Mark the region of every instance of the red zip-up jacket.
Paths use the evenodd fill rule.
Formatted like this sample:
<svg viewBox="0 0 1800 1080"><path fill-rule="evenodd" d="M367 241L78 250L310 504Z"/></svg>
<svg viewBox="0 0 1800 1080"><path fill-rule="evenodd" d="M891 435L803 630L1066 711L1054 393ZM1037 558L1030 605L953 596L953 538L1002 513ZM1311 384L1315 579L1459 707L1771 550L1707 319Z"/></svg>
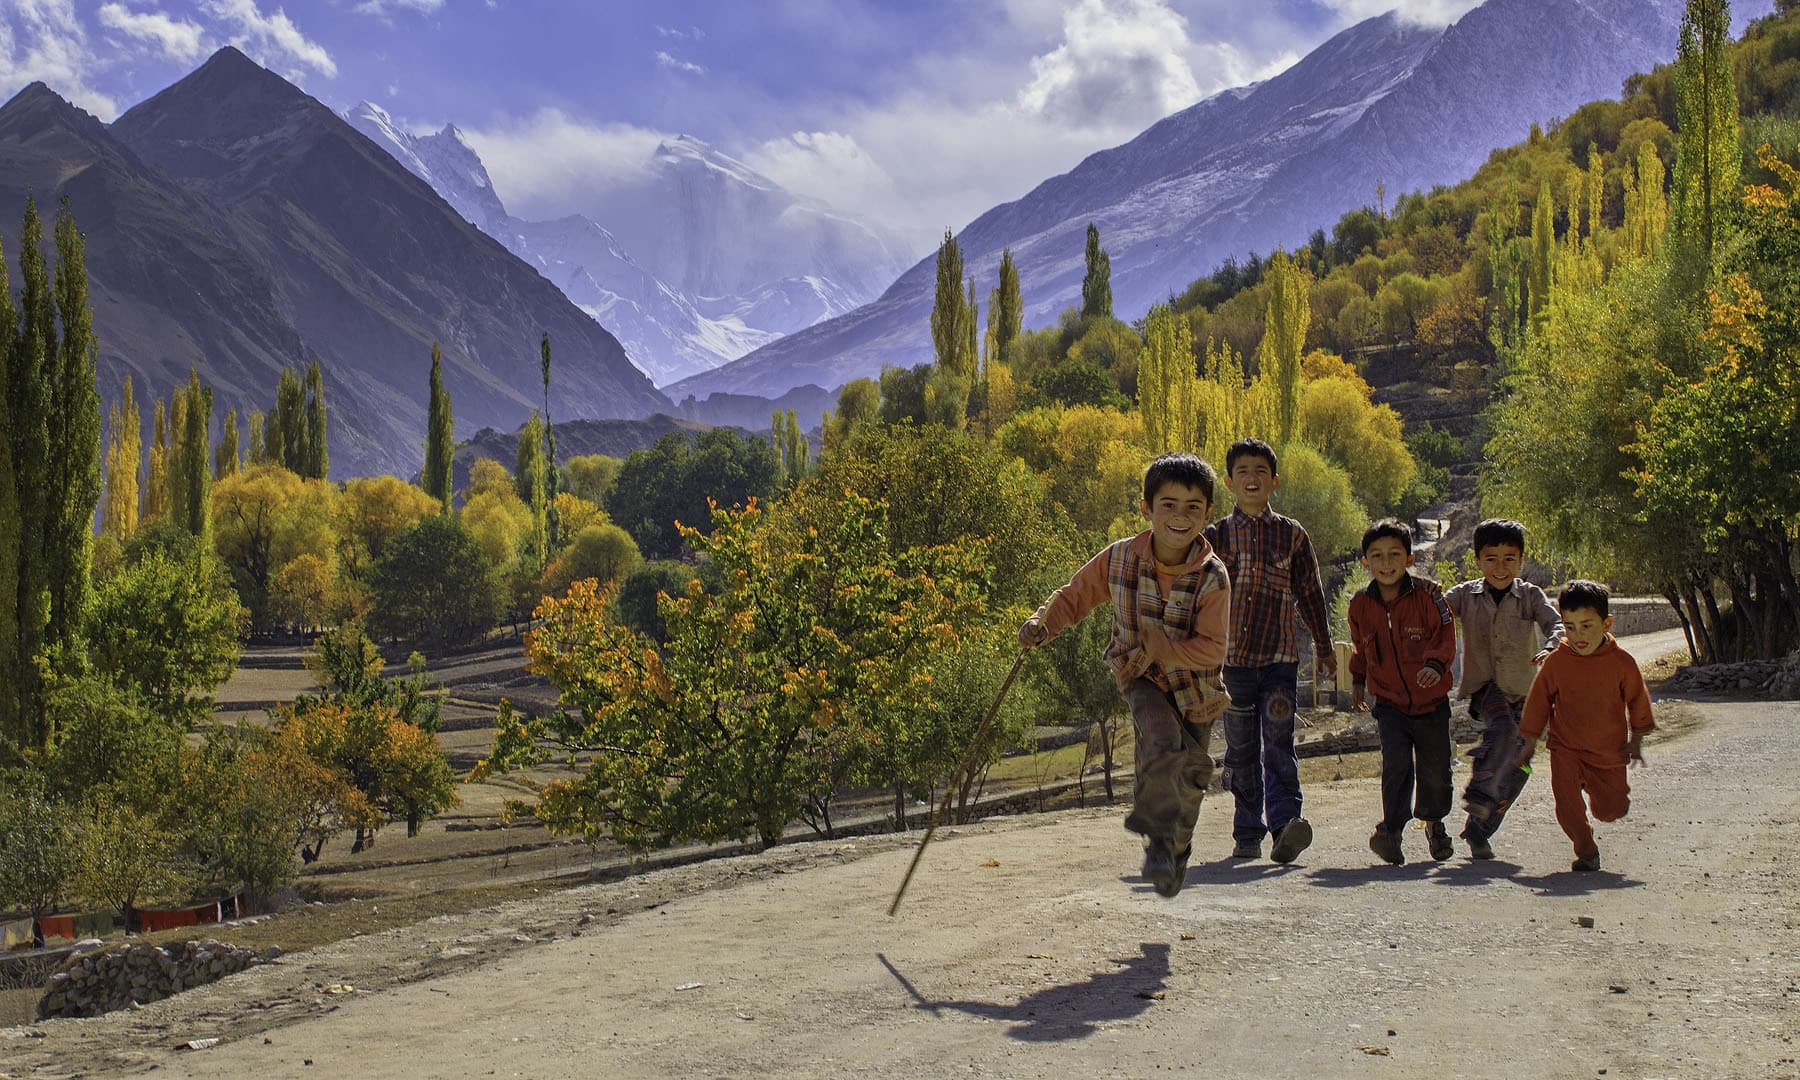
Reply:
<svg viewBox="0 0 1800 1080"><path fill-rule="evenodd" d="M1349 667L1357 688L1365 687L1377 699L1410 716L1430 713L1452 690L1449 672L1456 650L1453 616L1437 584L1409 573L1401 579L1401 590L1391 605L1383 602L1377 582L1352 597L1348 614L1354 650ZM1417 674L1427 666L1439 672L1440 680L1429 688L1418 686Z"/></svg>

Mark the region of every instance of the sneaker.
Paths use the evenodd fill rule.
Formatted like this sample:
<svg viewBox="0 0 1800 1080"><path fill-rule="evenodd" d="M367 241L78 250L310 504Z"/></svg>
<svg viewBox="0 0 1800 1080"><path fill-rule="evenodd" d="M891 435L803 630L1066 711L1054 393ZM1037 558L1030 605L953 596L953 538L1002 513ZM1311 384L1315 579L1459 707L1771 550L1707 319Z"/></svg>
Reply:
<svg viewBox="0 0 1800 1080"><path fill-rule="evenodd" d="M1178 872L1177 860L1170 850L1171 845L1167 840L1151 839L1146 845L1141 873L1144 878L1151 882L1160 896L1173 897L1181 891L1185 875L1185 852Z"/></svg>
<svg viewBox="0 0 1800 1080"><path fill-rule="evenodd" d="M1405 861L1400 836L1378 828L1371 836L1369 842L1370 849L1379 857L1391 865L1403 865Z"/></svg>
<svg viewBox="0 0 1800 1080"><path fill-rule="evenodd" d="M1464 797L1463 806L1470 818L1481 821L1485 821L1492 817L1500 808L1483 793L1475 792L1467 792Z"/></svg>
<svg viewBox="0 0 1800 1080"><path fill-rule="evenodd" d="M1487 839L1468 838L1470 857L1477 860L1490 860L1495 858L1495 854Z"/></svg>
<svg viewBox="0 0 1800 1080"><path fill-rule="evenodd" d="M1261 848L1260 841L1237 841L1230 856L1235 859L1259 859L1261 855Z"/></svg>
<svg viewBox="0 0 1800 1080"><path fill-rule="evenodd" d="M1453 844L1442 821L1427 822L1427 830L1429 851L1433 859L1440 862L1450 858L1454 852Z"/></svg>
<svg viewBox="0 0 1800 1080"><path fill-rule="evenodd" d="M1313 839L1313 829L1304 818L1295 818L1281 829L1271 850L1270 857L1272 861L1281 864L1291 863L1298 855L1310 845Z"/></svg>
<svg viewBox="0 0 1800 1080"><path fill-rule="evenodd" d="M1599 855L1596 851L1595 855L1584 857L1578 857L1571 864L1571 870L1578 872L1592 872L1600 870L1600 862Z"/></svg>

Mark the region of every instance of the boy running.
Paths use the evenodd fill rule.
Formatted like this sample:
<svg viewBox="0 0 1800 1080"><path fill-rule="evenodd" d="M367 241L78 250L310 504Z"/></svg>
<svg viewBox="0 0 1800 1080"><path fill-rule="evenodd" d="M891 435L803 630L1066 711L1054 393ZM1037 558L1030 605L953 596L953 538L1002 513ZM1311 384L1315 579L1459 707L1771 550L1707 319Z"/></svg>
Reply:
<svg viewBox="0 0 1800 1080"><path fill-rule="evenodd" d="M1156 458L1145 472L1141 509L1151 529L1102 549L1020 627L1019 638L1022 647L1033 648L1080 621L1101 603L1112 602L1112 634L1105 658L1132 712L1136 732L1133 806L1124 825L1144 838L1143 874L1163 897L1174 897L1182 888L1191 851L1191 837L1213 764L1207 752L1212 723L1229 703L1219 679L1219 664L1224 657L1230 589L1225 569L1201 531L1210 515L1216 477L1210 465L1192 454L1170 453Z"/></svg>
<svg viewBox="0 0 1800 1080"><path fill-rule="evenodd" d="M1281 484L1276 453L1266 442L1252 438L1237 442L1227 450L1227 485L1237 501L1233 513L1207 527L1205 536L1227 568L1231 582L1231 636L1222 677L1233 704L1225 717L1227 779L1236 803L1233 858L1258 858L1265 834L1276 837L1269 856L1277 863L1290 863L1312 842L1313 830L1302 814L1302 796L1294 742L1298 684L1297 607L1315 644L1315 678L1335 677L1336 665L1316 556L1306 531L1299 523L1270 509L1270 500Z"/></svg>

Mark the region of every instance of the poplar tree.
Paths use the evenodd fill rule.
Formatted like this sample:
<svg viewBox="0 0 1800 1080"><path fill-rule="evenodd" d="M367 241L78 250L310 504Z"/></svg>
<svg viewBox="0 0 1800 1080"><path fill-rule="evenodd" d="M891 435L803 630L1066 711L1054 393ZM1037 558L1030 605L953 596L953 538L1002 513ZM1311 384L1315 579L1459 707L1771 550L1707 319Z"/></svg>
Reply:
<svg viewBox="0 0 1800 1080"><path fill-rule="evenodd" d="M305 391L298 374L293 368L284 366L278 379L276 402L270 424L273 433L279 433L279 442L271 441L271 456L275 462L298 474L305 475L305 465L308 453L308 435L305 411Z"/></svg>
<svg viewBox="0 0 1800 1080"><path fill-rule="evenodd" d="M175 520L202 542L202 550L210 547L211 537L211 465L210 424L213 401L212 389L202 386L195 368L191 366L186 392L185 427L177 471L182 475L181 492L185 502L174 505Z"/></svg>
<svg viewBox="0 0 1800 1080"><path fill-rule="evenodd" d="M1148 315L1145 347L1138 358L1137 395L1149 450L1153 453L1169 451L1200 452L1198 381L1195 375L1192 330L1188 320L1165 303L1153 306Z"/></svg>
<svg viewBox="0 0 1800 1080"><path fill-rule="evenodd" d="M551 421L549 392L551 367L551 345L549 336L546 331L541 338L540 353L544 400L543 409L545 440L546 510L546 533L548 548L553 551L561 549L560 515L555 501L560 488L555 437Z"/></svg>
<svg viewBox="0 0 1800 1080"><path fill-rule="evenodd" d="M49 514L46 551L52 604L49 631L51 644L79 650L90 604L94 514L101 498L101 414L96 375L97 351L85 261L85 241L75 222L69 198L62 197L53 232L57 257L54 287L56 313L60 324L50 422L50 488L46 495Z"/></svg>
<svg viewBox="0 0 1800 1080"><path fill-rule="evenodd" d="M938 367L948 371L958 370L958 355L965 348L967 329L965 323L963 261L959 246L947 228L936 259L936 282L933 307L930 318L931 331Z"/></svg>
<svg viewBox="0 0 1800 1080"><path fill-rule="evenodd" d="M1640 257L1652 255L1658 249L1667 227L1668 209L1664 187L1665 169L1652 141L1647 140L1640 145L1635 176L1630 168L1623 170L1625 189L1625 216L1622 228L1624 249L1629 256Z"/></svg>
<svg viewBox="0 0 1800 1080"><path fill-rule="evenodd" d="M781 476L784 482L790 484L804 477L807 466L810 447L798 423L796 410L778 411L773 411L771 423L772 442L776 450Z"/></svg>
<svg viewBox="0 0 1800 1080"><path fill-rule="evenodd" d="M239 434L236 408L231 408L225 418L220 442L214 454L214 479L220 479L237 474L239 467Z"/></svg>
<svg viewBox="0 0 1800 1080"><path fill-rule="evenodd" d="M186 414L188 403L185 386L177 386L170 398L167 449L165 456L165 505L167 521L185 526L188 503L187 490L188 476L183 466L187 429Z"/></svg>
<svg viewBox="0 0 1800 1080"><path fill-rule="evenodd" d="M1082 285L1082 305L1081 314L1083 318L1103 317L1110 318L1113 313L1113 303L1110 282L1110 257L1101 247L1097 227L1091 222L1087 230L1086 253L1086 270Z"/></svg>
<svg viewBox="0 0 1800 1080"><path fill-rule="evenodd" d="M136 531L139 517L139 472L142 451L141 418L136 405L132 380L128 374L124 380L120 402L109 412L109 427L111 432L107 454L106 501L102 515L103 531L123 543Z"/></svg>
<svg viewBox="0 0 1800 1080"><path fill-rule="evenodd" d="M1673 202L1675 231L1688 243L1695 245L1702 260L1710 261L1721 239L1720 208L1739 195L1740 157L1738 111L1729 52L1730 17L1728 0L1688 0L1680 31L1675 74L1677 137Z"/></svg>
<svg viewBox="0 0 1800 1080"><path fill-rule="evenodd" d="M27 736L20 722L20 626L18 600L20 593L19 569L22 540L19 495L13 463L16 427L12 424L14 356L10 334L18 316L13 305L3 243L0 243L0 755L8 756L7 746L23 746Z"/></svg>
<svg viewBox="0 0 1800 1080"><path fill-rule="evenodd" d="M1548 177L1541 182L1532 222L1530 275L1527 295L1528 313L1534 319L1542 312L1548 301L1553 274L1551 268L1555 255L1554 218L1554 202Z"/></svg>
<svg viewBox="0 0 1800 1080"><path fill-rule="evenodd" d="M437 342L432 345L428 415L428 427L422 483L423 490L438 500L446 513L450 512L452 497L453 423L451 399L443 383L441 350Z"/></svg>
<svg viewBox="0 0 1800 1080"><path fill-rule="evenodd" d="M265 418L261 410L253 410L249 415L246 454L247 461L251 465L265 464L269 460L264 442Z"/></svg>
<svg viewBox="0 0 1800 1080"><path fill-rule="evenodd" d="M34 199L28 197L20 237L19 259L21 286L18 306L0 332L0 343L10 354L7 390L17 535L15 588L6 601L14 615L14 651L9 660L17 745L40 748L47 740L41 704L41 683L35 658L46 648L51 606L47 547L52 535L49 491L51 451L49 416L52 405L56 357L50 285L42 251L42 230Z"/></svg>
<svg viewBox="0 0 1800 1080"><path fill-rule="evenodd" d="M302 476L323 480L328 477L329 459L327 432L327 416L322 371L319 361L315 359L309 366L307 375L306 432L303 467L298 470Z"/></svg>
<svg viewBox="0 0 1800 1080"><path fill-rule="evenodd" d="M1269 289L1265 320L1265 335L1259 348L1258 363L1263 376L1271 381L1275 390L1275 420L1280 442L1285 445L1292 440L1297 425L1301 358L1310 322L1310 273L1296 265L1285 251L1278 250L1266 264L1264 280Z"/></svg>
<svg viewBox="0 0 1800 1080"><path fill-rule="evenodd" d="M159 398L154 404L152 441L149 449L147 474L145 479L140 522L147 523L162 520L168 516L168 427L164 403Z"/></svg>
<svg viewBox="0 0 1800 1080"><path fill-rule="evenodd" d="M531 548L535 566L542 568L546 563L547 545L546 480L543 441L543 427L541 413L535 411L520 433L516 459L515 488L521 500L531 508L532 516Z"/></svg>
<svg viewBox="0 0 1800 1080"><path fill-rule="evenodd" d="M1003 358L1006 349L1022 333L1022 301L1017 267L1009 248L1004 250L1000 261L998 295L990 304L990 316L994 331L996 355Z"/></svg>
<svg viewBox="0 0 1800 1080"><path fill-rule="evenodd" d="M979 359L979 310L974 279L971 275L967 283L967 290L961 315L961 325L964 337L963 347L959 354L955 372L958 376L972 381L978 369Z"/></svg>

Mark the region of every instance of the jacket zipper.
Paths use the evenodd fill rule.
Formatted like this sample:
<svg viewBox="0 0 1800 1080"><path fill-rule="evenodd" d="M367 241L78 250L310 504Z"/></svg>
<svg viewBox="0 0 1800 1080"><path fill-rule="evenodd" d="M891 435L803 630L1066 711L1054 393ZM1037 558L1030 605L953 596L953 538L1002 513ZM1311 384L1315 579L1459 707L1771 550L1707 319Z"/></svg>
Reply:
<svg viewBox="0 0 1800 1080"><path fill-rule="evenodd" d="M1408 702L1408 715L1414 715L1413 708L1414 702L1410 684L1405 677L1403 664L1399 652L1392 622L1392 608L1384 604L1384 611L1386 618L1390 641L1390 646L1395 662L1395 668L1400 677L1400 681L1407 694Z"/></svg>

